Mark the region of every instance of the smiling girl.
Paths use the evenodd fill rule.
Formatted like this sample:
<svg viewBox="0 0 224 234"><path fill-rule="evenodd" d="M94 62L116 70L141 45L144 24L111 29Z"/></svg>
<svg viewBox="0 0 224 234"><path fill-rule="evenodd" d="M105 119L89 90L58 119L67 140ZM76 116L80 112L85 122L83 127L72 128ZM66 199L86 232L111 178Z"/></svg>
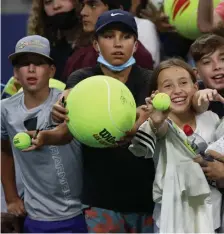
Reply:
<svg viewBox="0 0 224 234"><path fill-rule="evenodd" d="M159 228L161 233L175 232L212 232L220 226L221 195L217 189L209 186L201 168L199 164L194 161L197 156L188 149L185 143L187 139L183 129L186 124L190 125L194 132L201 136L208 143L215 141L214 133L218 123L220 122L219 117L211 111L207 111L201 114L197 114L192 107L192 100L198 89L196 82L196 77L190 66L183 61L178 59L171 59L161 63L154 71L152 78L152 88L157 91L151 95L151 97L146 99L147 109L149 116L148 120L141 125L129 148L136 156L143 156L147 158L154 158L157 165L156 171L156 175L153 187L153 198L156 203L154 213L154 217L156 224ZM171 101L170 109L162 112L154 109L152 105L152 100L157 92L169 94Z"/></svg>

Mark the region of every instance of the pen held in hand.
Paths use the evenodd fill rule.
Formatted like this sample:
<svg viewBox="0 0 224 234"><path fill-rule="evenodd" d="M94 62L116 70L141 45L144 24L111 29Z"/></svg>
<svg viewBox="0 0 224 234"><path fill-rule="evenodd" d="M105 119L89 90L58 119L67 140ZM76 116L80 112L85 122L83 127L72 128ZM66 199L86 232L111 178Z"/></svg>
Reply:
<svg viewBox="0 0 224 234"><path fill-rule="evenodd" d="M61 105L64 107L66 107L66 103L64 95L61 100Z"/></svg>
<svg viewBox="0 0 224 234"><path fill-rule="evenodd" d="M36 139L38 134L40 130L38 129L37 129L33 138L34 139Z"/></svg>

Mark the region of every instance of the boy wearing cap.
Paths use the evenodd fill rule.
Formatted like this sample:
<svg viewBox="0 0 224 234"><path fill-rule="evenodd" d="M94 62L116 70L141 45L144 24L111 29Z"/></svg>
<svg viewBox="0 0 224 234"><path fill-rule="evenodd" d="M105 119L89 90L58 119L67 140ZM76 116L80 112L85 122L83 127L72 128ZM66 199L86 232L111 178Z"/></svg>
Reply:
<svg viewBox="0 0 224 234"><path fill-rule="evenodd" d="M66 232L71 233L76 232L83 233L87 232L85 219L82 213L82 205L80 201L80 197L82 180L82 167L80 149L80 145L73 140L71 143L61 146L47 146L37 151L29 152L24 152L13 147L13 137L19 132L24 132L28 130L45 129L55 128L55 124L52 120L50 110L60 94L58 90L49 88L49 79L55 74L55 68L53 60L49 56L50 52L49 41L41 36L33 35L21 39L17 44L15 49L15 53L9 56L14 69L14 76L19 82L23 88L23 91L7 99L1 101L1 156L2 162L1 179L5 194L8 212L17 216L23 215L27 214L24 225L24 233L42 233L55 232L55 233ZM14 164L13 155L21 170L21 176L24 187L24 201L21 200L17 193L15 182Z"/></svg>
<svg viewBox="0 0 224 234"><path fill-rule="evenodd" d="M152 187L155 172L153 160L147 160L135 157L128 149L128 143L122 147L101 149L99 148L93 148L83 145L82 150L84 165L84 183L82 197L82 203L88 206L85 210L85 214L89 232L99 233L118 232L122 233L135 232L153 232L153 227L152 214L154 206L152 198ZM151 71L141 68L135 64L135 60L133 54L137 48L137 27L134 18L130 13L120 10L112 10L104 13L100 16L96 24L96 33L94 43L94 47L100 54L98 59L98 63L95 67L82 69L72 73L67 83L67 88L70 89L83 80L94 75L106 75L117 79L126 84L134 96L137 106L139 106L145 103L145 97L152 91L149 90L150 84ZM71 135L65 125L60 125L52 131L43 131L39 133L33 147L39 147L43 144L49 144L50 141L59 144L60 140ZM56 121L66 120L66 109L58 104L56 104L52 112Z"/></svg>
<svg viewBox="0 0 224 234"><path fill-rule="evenodd" d="M81 18L83 26L83 30L87 35L91 40L94 32L96 23L99 16L106 11L114 9L118 9L122 7L120 1L121 0L79 0L83 6L81 12ZM95 66L97 62L98 54L94 49L92 45L92 40L89 41L89 45L78 49L71 55L67 62L64 70L63 77L64 81L67 81L67 79L71 73L79 69L87 67L91 67ZM141 42L143 41L139 38L138 45L138 49L134 55L134 57L136 60L136 64L144 68L151 69L153 68L153 62L151 54L144 46Z"/></svg>

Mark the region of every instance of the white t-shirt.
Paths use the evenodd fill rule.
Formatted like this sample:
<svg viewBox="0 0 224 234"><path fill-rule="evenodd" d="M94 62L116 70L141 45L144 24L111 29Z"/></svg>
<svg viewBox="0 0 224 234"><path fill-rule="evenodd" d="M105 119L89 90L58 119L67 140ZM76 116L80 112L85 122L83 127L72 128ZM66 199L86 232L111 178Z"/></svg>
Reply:
<svg viewBox="0 0 224 234"><path fill-rule="evenodd" d="M149 158L153 156L157 165L153 191L153 197L156 204L154 213L154 217L157 225L161 228L160 232L204 232L211 231L212 228L217 229L220 225L221 194L217 189L210 186L206 183L206 179L199 165L192 160L196 155L191 152L183 143L187 138L183 131L179 128L170 126L165 137L158 140L146 121L139 129L129 149L137 156L143 156ZM208 143L215 141L215 131L220 121L218 116L210 110L196 116L196 128L195 132L203 138ZM189 205L193 200L194 206ZM167 215L171 218L167 220ZM173 221L170 223L170 219Z"/></svg>
<svg viewBox="0 0 224 234"><path fill-rule="evenodd" d="M135 17L135 19L138 29L138 39L151 54L154 62L154 67L158 65L160 61L160 42L155 25L150 21L145 19L140 19L142 18Z"/></svg>

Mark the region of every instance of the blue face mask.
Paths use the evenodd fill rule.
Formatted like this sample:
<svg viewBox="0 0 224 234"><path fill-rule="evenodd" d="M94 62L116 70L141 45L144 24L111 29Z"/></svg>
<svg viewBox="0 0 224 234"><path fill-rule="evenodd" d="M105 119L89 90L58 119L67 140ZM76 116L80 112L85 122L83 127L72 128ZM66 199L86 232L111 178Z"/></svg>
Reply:
<svg viewBox="0 0 224 234"><path fill-rule="evenodd" d="M136 61L134 57L132 55L130 58L127 62L121 65L117 66L112 65L105 60L101 53L100 53L98 58L97 61L98 62L101 64L102 64L108 68L109 70L118 72L122 71L136 63ZM100 51L99 45L98 47L99 51Z"/></svg>

